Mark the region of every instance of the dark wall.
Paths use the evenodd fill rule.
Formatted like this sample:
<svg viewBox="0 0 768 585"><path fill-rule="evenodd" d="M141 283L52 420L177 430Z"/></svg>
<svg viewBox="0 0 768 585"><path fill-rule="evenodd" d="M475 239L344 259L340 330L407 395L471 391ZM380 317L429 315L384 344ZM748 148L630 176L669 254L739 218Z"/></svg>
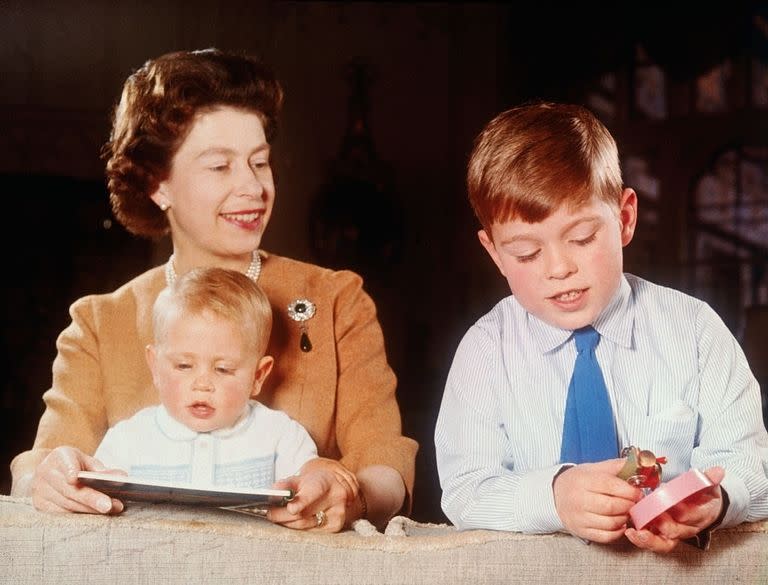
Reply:
<svg viewBox="0 0 768 585"><path fill-rule="evenodd" d="M127 276L141 273L150 261L151 251L149 243L132 237L112 219L103 185L98 181L58 176L0 174L0 192L9 204L1 220L0 238L5 254L6 279L0 295L0 353L4 375L0 389L0 426L2 434L2 493L7 493L9 486L7 465L12 455L31 447L37 422L42 412L41 391L50 386L54 341L59 333L69 322L68 305L83 294L110 291L121 285Z"/></svg>
<svg viewBox="0 0 768 585"><path fill-rule="evenodd" d="M80 294L110 290L140 271L167 259L168 243L154 244L132 238L110 221L98 151L108 132L109 112L125 76L147 59L170 50L214 46L258 52L272 63L286 86L287 100L274 160L279 197L263 247L280 254L332 264L334 259L319 249L312 231L319 194L331 176L349 121L348 63L363 62L370 70L368 122L375 152L389 179L386 191L369 195L371 214L394 209L378 237L395 245L397 255L364 259L358 266L379 309L390 358L400 381L398 393L406 433L420 441L414 518L442 522L431 436L445 378L456 345L466 328L505 293L505 285L476 241L476 226L464 196L464 166L474 136L497 111L530 98L581 99L588 84L605 71L626 72L633 62L635 44L643 39L659 61L667 61L678 78L691 79L707 63L744 52L744 7L685 15L664 13L652 6L628 19L584 6L554 12L529 6L523 11L504 3L229 2L163 1L148 3L13 0L0 5L0 166L2 191L9 208L4 220L22 229L23 237L5 231L5 245L13 265L5 284L3 362L9 372L3 392L3 468L12 454L30 444L42 404L38 397L48 387L56 333L67 323L66 306ZM672 217L665 238L680 239L684 194L673 192ZM641 265L647 276L670 281L675 268ZM621 122L614 128L621 138L633 141L633 125ZM672 168L680 185L693 170ZM675 135L682 144L693 138L685 127ZM653 136L657 129L637 126L643 134ZM0 487L9 488L4 470Z"/></svg>

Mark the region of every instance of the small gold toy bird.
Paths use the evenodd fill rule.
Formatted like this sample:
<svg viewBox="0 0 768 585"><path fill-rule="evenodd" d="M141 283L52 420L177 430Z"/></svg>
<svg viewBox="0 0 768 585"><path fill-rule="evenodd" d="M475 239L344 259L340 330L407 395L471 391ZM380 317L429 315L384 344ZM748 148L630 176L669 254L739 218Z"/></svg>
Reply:
<svg viewBox="0 0 768 585"><path fill-rule="evenodd" d="M655 489L661 483L662 471L661 465L667 462L666 457L656 457L653 452L646 450L641 450L634 446L630 446L622 449L622 456L627 458L626 462L618 474L618 477L622 478L635 487Z"/></svg>

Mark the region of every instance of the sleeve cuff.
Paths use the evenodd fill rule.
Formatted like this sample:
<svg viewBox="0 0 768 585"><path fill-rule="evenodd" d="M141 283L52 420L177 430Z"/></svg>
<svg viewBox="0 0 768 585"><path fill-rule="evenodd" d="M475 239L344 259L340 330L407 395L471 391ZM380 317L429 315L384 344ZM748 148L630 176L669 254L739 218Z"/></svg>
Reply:
<svg viewBox="0 0 768 585"><path fill-rule="evenodd" d="M556 476L572 466L562 465L524 473L518 488L520 504L517 508L518 517L516 524L531 527L531 532L542 533L550 533L564 530L564 527L555 507L553 486Z"/></svg>
<svg viewBox="0 0 768 585"><path fill-rule="evenodd" d="M688 539L685 539L683 542L701 550L709 550L711 541L712 532L722 524L730 506L730 500L727 492L721 485L722 501L722 507L720 513L713 523L699 532L698 534Z"/></svg>

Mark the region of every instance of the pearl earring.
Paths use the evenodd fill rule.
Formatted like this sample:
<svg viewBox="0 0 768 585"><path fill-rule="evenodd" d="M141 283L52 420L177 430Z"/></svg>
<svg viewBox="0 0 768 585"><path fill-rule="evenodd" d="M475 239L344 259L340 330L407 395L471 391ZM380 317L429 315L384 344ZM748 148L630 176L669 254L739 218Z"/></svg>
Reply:
<svg viewBox="0 0 768 585"><path fill-rule="evenodd" d="M167 211L169 207L170 206L166 203L161 203L160 205L160 209L163 211Z"/></svg>

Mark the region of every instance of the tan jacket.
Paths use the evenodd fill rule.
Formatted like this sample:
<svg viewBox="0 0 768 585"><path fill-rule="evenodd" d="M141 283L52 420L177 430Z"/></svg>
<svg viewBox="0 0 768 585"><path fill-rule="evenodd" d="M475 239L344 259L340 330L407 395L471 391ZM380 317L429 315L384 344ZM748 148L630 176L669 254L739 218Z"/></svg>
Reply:
<svg viewBox="0 0 768 585"><path fill-rule="evenodd" d="M382 333L371 298L362 290L362 279L350 271L336 271L262 252L263 266L259 282L272 303L274 322L268 353L276 358L275 365L257 400L285 412L304 425L317 444L319 455L338 459L354 472L373 463L390 466L401 473L409 495L413 490L416 442L401 435L401 419L395 395L396 377L387 363ZM70 307L72 322L57 339L58 354L53 364L53 386L43 396L46 408L40 422L33 449L20 454L10 463L14 481L33 470L52 448L68 444L92 455L107 429L141 409L159 402L145 359L145 346L152 341L151 306L165 283L163 266L147 271L110 294L84 296ZM318 307L314 316L305 325L313 349L306 353L300 349L301 325L288 317L288 304L300 298L309 299Z"/></svg>

